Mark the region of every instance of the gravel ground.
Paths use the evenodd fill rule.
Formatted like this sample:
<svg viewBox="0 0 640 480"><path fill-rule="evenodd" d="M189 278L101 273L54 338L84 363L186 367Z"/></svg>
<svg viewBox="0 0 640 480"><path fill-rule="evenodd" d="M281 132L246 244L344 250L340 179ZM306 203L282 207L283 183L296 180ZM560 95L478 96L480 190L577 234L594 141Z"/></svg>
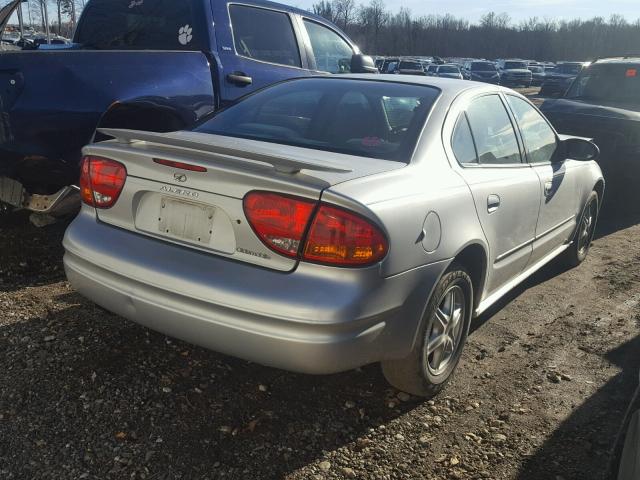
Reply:
<svg viewBox="0 0 640 480"><path fill-rule="evenodd" d="M63 279L60 242L65 224L39 229L31 226L22 214L3 218L0 230L4 244L0 261L0 352L4 367L0 371L0 479L44 478L152 478L156 479L237 478L372 478L447 478L600 479L606 470L609 451L637 379L640 314L640 224L640 218L601 226L588 260L576 270L562 271L554 265L545 268L487 315L475 322L459 371L451 385L438 398L425 402L389 388L376 365L338 375L319 377L292 374L231 358L167 338L108 313L77 295Z"/></svg>
<svg viewBox="0 0 640 480"><path fill-rule="evenodd" d="M61 264L64 223L42 228L31 227L24 214L12 214L1 219L0 290L0 359L0 479L309 479L463 479L584 480L605 478L612 445L637 380L640 358L640 216L614 220L606 213L589 257L581 267L567 271L550 264L475 323L456 377L440 396L427 402L389 388L376 365L337 375L320 377L293 374L234 359L169 338L119 318L86 301L66 284Z"/></svg>

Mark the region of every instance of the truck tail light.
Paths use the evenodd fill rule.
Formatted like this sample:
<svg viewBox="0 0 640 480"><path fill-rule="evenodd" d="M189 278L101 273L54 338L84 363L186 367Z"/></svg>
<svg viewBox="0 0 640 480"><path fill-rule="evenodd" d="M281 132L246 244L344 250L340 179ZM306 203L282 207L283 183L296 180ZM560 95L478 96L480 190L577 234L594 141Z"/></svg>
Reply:
<svg viewBox="0 0 640 480"><path fill-rule="evenodd" d="M125 166L116 161L100 157L88 156L84 156L81 165L80 186L80 191L82 200L89 205L98 208L106 209L114 205L120 194L124 186L127 175Z"/></svg>
<svg viewBox="0 0 640 480"><path fill-rule="evenodd" d="M322 204L318 207L316 201L269 192L251 192L244 197L244 209L247 220L263 243L278 253L305 261L337 266L360 266L367 265L383 260L388 250L388 242L383 232L373 222L343 208Z"/></svg>

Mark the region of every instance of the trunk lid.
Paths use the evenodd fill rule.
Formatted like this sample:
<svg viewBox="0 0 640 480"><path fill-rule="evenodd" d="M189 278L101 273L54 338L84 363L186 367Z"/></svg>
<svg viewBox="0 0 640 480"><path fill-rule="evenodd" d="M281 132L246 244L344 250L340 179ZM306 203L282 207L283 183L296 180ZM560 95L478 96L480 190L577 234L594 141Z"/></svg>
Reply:
<svg viewBox="0 0 640 480"><path fill-rule="evenodd" d="M243 209L243 198L250 191L259 190L283 193L319 201L323 190L338 183L403 167L403 163L365 158L257 141L193 132L178 132L162 134L124 130L100 130L116 139L84 147L84 154L104 157L119 161L127 167L127 177L123 190L114 206L109 209L97 209L97 216L102 222L169 242L281 271L289 271L296 267L297 260L276 253L263 244L247 221ZM157 160L184 163L207 171L193 171L157 163Z"/></svg>

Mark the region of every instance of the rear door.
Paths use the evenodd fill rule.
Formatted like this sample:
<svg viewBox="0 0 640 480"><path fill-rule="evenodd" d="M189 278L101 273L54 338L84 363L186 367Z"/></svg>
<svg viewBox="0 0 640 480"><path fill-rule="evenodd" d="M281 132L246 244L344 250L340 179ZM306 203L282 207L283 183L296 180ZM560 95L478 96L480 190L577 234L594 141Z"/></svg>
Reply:
<svg viewBox="0 0 640 480"><path fill-rule="evenodd" d="M538 176L540 184L540 211L531 261L532 264L548 255L562 245L567 242L575 229L580 196L575 170L584 166L581 162L562 158L556 154L559 144L556 133L546 120L529 102L513 95L505 95L506 99L517 121L522 137L528 161Z"/></svg>
<svg viewBox="0 0 640 480"><path fill-rule="evenodd" d="M294 14L275 8L266 8L243 4L229 3L212 0L212 6L217 23L215 28L216 40L222 70L220 79L223 103L228 103L257 89L282 80L309 75L305 50Z"/></svg>
<svg viewBox="0 0 640 480"><path fill-rule="evenodd" d="M523 160L515 129L499 94L482 95L472 100L463 114L458 119L452 138L452 149L462 167L461 174L469 186L474 199L478 216L489 245L489 263L488 292L492 293L522 272L528 263L531 255L540 203L540 187L538 177L532 168Z"/></svg>

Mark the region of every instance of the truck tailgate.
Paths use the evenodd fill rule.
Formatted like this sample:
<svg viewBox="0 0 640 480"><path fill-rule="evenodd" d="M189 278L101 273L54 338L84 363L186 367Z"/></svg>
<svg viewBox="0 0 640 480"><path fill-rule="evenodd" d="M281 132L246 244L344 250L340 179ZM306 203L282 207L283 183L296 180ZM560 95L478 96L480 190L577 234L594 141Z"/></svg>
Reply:
<svg viewBox="0 0 640 480"><path fill-rule="evenodd" d="M115 102L123 102L142 98L175 104L194 120L211 111L215 105L212 76L207 57L200 52L180 51L122 51L64 50L60 51L35 51L5 52L0 55L0 116L3 120L3 127L0 131L0 174L8 170L7 159L17 154L20 158L38 156L69 164L72 174L76 175L80 148L90 142L95 128L102 114Z"/></svg>

